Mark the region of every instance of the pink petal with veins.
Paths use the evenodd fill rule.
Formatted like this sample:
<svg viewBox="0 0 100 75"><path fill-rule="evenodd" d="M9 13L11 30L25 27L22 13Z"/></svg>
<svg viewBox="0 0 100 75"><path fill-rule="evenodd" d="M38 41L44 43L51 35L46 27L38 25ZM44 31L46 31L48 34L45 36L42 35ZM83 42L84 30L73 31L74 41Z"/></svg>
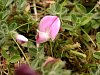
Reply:
<svg viewBox="0 0 100 75"><path fill-rule="evenodd" d="M46 16L42 18L39 25L39 30L43 32L44 32L48 31L54 22L56 20L57 16Z"/></svg>
<svg viewBox="0 0 100 75"><path fill-rule="evenodd" d="M60 19L57 17L56 17L50 28L50 37L53 41L55 39L60 29Z"/></svg>
<svg viewBox="0 0 100 75"><path fill-rule="evenodd" d="M45 17L41 19L39 26L39 30L43 32L49 32L50 33L50 37L53 41L54 40L58 33L60 28L60 19L56 16L45 16Z"/></svg>
<svg viewBox="0 0 100 75"><path fill-rule="evenodd" d="M60 28L60 19L56 16L46 16L42 18L39 25L39 30L37 32L36 39L36 43L39 44L47 41L51 38L53 40L54 40L58 33Z"/></svg>

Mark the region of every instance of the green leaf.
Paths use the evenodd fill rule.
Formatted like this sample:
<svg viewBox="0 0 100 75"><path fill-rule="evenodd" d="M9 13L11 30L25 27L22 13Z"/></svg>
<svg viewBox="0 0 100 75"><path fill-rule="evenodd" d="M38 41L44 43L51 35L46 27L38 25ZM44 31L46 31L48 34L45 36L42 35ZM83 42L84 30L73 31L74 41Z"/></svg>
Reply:
<svg viewBox="0 0 100 75"><path fill-rule="evenodd" d="M51 7L48 8L48 12L53 15L59 14L60 6L57 4L53 4L49 6ZM59 7L58 8L58 9L55 8Z"/></svg>
<svg viewBox="0 0 100 75"><path fill-rule="evenodd" d="M96 52L92 55L97 59L100 59L100 51Z"/></svg>
<svg viewBox="0 0 100 75"><path fill-rule="evenodd" d="M71 25L64 23L62 25L64 29L71 31L73 30L73 27Z"/></svg>
<svg viewBox="0 0 100 75"><path fill-rule="evenodd" d="M62 11L60 11L60 14L64 16L68 14L68 8L67 10L64 6L62 9Z"/></svg>
<svg viewBox="0 0 100 75"><path fill-rule="evenodd" d="M97 29L100 27L99 24L95 23L97 24L92 25L92 28Z"/></svg>
<svg viewBox="0 0 100 75"><path fill-rule="evenodd" d="M11 11L7 10L3 12L2 13L2 18L3 20L6 19L10 12Z"/></svg>
<svg viewBox="0 0 100 75"><path fill-rule="evenodd" d="M1 53L4 58L8 59L9 57L9 56L5 50L2 50Z"/></svg>
<svg viewBox="0 0 100 75"><path fill-rule="evenodd" d="M21 58L20 55L15 54L15 55L11 57L8 61L12 63L18 62Z"/></svg>
<svg viewBox="0 0 100 75"><path fill-rule="evenodd" d="M100 12L99 14L98 12L94 14L93 18L97 20L98 19L99 21L100 17Z"/></svg>
<svg viewBox="0 0 100 75"><path fill-rule="evenodd" d="M9 31L11 31L17 28L18 24L17 26L17 23L13 22L13 23L9 25L9 28L8 26Z"/></svg>
<svg viewBox="0 0 100 75"><path fill-rule="evenodd" d="M12 0L8 0L8 3L7 1L6 7L7 7L14 1Z"/></svg>
<svg viewBox="0 0 100 75"><path fill-rule="evenodd" d="M92 28L97 29L100 27L99 22L94 20L92 20L91 23Z"/></svg>
<svg viewBox="0 0 100 75"><path fill-rule="evenodd" d="M77 21L77 18L75 14L71 14L71 19L74 23L75 22Z"/></svg>
<svg viewBox="0 0 100 75"><path fill-rule="evenodd" d="M97 32L96 36L96 40L99 45L100 43L100 32Z"/></svg>
<svg viewBox="0 0 100 75"><path fill-rule="evenodd" d="M0 38L0 47L5 43L6 39L4 36L1 40Z"/></svg>
<svg viewBox="0 0 100 75"><path fill-rule="evenodd" d="M86 42L89 42L90 40L86 34L83 34L83 37Z"/></svg>
<svg viewBox="0 0 100 75"><path fill-rule="evenodd" d="M2 48L2 50L8 50L9 48L9 46L8 45L4 45L0 48Z"/></svg>
<svg viewBox="0 0 100 75"><path fill-rule="evenodd" d="M84 6L80 4L76 4L76 7L77 11L78 11L83 14L87 12L85 7Z"/></svg>
<svg viewBox="0 0 100 75"><path fill-rule="evenodd" d="M23 1L20 7L21 8L22 8L26 5L26 1L27 0Z"/></svg>
<svg viewBox="0 0 100 75"><path fill-rule="evenodd" d="M88 14L87 14L81 18L81 23L80 23L82 26L86 24L92 20L93 16L94 15L90 13Z"/></svg>
<svg viewBox="0 0 100 75"><path fill-rule="evenodd" d="M72 50L70 50L70 52L80 57L86 58L86 55L82 53Z"/></svg>

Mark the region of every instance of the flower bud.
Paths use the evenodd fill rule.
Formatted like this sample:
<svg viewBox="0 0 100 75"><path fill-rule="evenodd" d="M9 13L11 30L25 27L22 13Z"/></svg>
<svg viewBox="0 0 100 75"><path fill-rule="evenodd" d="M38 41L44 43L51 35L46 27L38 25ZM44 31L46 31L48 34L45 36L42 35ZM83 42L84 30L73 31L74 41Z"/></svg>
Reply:
<svg viewBox="0 0 100 75"><path fill-rule="evenodd" d="M33 68L30 68L28 64L21 64L20 66L15 68L15 75L40 75L37 71L32 69Z"/></svg>
<svg viewBox="0 0 100 75"><path fill-rule="evenodd" d="M25 36L18 34L15 35L16 41L20 44L22 44L28 42L28 40Z"/></svg>

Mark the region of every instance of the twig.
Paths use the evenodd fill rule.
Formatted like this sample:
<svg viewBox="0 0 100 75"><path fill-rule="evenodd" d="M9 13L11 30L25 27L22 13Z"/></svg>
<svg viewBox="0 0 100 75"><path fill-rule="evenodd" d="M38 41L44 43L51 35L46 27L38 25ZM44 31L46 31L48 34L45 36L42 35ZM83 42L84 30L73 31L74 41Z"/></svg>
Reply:
<svg viewBox="0 0 100 75"><path fill-rule="evenodd" d="M84 29L81 30L87 35L87 36L91 41L93 44L95 48L96 46L96 45L90 36L86 33Z"/></svg>
<svg viewBox="0 0 100 75"><path fill-rule="evenodd" d="M37 16L37 12L35 0L33 0L34 11L36 22L38 20Z"/></svg>

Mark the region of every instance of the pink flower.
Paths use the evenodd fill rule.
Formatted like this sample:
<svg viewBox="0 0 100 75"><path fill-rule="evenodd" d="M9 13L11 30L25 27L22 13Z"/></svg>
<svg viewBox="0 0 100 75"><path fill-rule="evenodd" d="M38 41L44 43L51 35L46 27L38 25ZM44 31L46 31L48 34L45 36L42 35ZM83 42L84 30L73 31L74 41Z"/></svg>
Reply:
<svg viewBox="0 0 100 75"><path fill-rule="evenodd" d="M60 19L56 16L46 16L42 18L39 25L39 30L37 30L36 41L37 45L38 44L48 41L50 39L53 41L56 37L59 31L60 27Z"/></svg>
<svg viewBox="0 0 100 75"><path fill-rule="evenodd" d="M28 64L21 64L20 66L15 68L15 73L14 71L15 75L40 75L38 71L34 70L30 67L29 66Z"/></svg>
<svg viewBox="0 0 100 75"><path fill-rule="evenodd" d="M28 42L28 39L24 36L17 33L16 32L15 38L18 43L21 44Z"/></svg>
<svg viewBox="0 0 100 75"><path fill-rule="evenodd" d="M52 57L48 57L43 64L44 68L45 67L49 64L53 64L57 62L59 60L57 59Z"/></svg>

